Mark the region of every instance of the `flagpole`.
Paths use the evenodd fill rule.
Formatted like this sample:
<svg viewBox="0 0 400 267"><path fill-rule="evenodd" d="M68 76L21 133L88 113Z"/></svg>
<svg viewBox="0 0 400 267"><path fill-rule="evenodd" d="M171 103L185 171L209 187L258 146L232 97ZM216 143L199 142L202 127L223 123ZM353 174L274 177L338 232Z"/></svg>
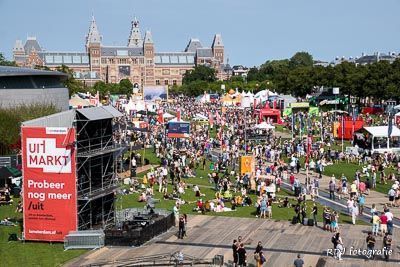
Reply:
<svg viewBox="0 0 400 267"><path fill-rule="evenodd" d="M342 146L341 144L342 148L342 154L344 150L344 117L342 114Z"/></svg>

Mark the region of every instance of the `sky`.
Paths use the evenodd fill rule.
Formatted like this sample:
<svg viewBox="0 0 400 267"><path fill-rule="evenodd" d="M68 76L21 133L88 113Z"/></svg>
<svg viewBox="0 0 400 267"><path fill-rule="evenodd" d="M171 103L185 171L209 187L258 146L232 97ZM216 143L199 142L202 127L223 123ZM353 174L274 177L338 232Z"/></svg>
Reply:
<svg viewBox="0 0 400 267"><path fill-rule="evenodd" d="M230 0L71 0L0 0L0 50L10 60L12 56L12 48L16 39L26 40L26 36L36 36L41 46L50 51L84 51L84 38L88 31L91 17L94 14L100 32L103 36L103 45L126 45L133 17L138 17L143 35L146 29L152 31L156 52L183 51L191 37L200 39L204 46L211 46L214 33L221 33L225 47L225 55L231 65L257 66L268 60L289 58L298 51L306 51L313 55L314 59L330 61L338 56L353 57L360 56L363 52L369 54L376 52L400 52L400 1L395 0Z"/></svg>

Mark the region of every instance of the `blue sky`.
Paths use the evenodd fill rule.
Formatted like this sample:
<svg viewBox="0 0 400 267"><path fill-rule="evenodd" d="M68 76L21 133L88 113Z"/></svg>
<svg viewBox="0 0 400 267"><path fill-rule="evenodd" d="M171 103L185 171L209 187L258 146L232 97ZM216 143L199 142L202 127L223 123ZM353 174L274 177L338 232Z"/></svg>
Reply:
<svg viewBox="0 0 400 267"><path fill-rule="evenodd" d="M130 29L130 22L135 14L141 22L142 34L147 29L151 30L157 51L180 51L184 49L190 37L199 38L204 46L210 46L214 33L221 33L229 61L232 65L239 64L250 66L261 64L267 60L289 58L297 51L309 51L316 59L331 60L338 56L359 56L363 52L367 53L395 51L400 53L400 1L396 0L282 0L195 0L70 0L66 1L52 0L0 0L0 49L9 59L15 39L26 39L27 35L37 36L40 43L45 49L55 51L84 51L84 39L89 27L90 17L94 14L100 31L103 36L103 43L109 45L126 45Z"/></svg>

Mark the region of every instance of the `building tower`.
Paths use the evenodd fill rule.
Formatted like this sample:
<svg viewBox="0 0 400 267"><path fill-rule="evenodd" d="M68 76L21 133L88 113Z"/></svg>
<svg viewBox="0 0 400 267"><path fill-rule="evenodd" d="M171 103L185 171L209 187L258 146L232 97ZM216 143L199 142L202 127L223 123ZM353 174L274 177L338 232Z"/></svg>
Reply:
<svg viewBox="0 0 400 267"><path fill-rule="evenodd" d="M142 39L140 30L139 26L139 22L136 17L135 17L133 21L131 23L132 27L131 28L130 35L128 41L128 47L143 47L143 39Z"/></svg>
<svg viewBox="0 0 400 267"><path fill-rule="evenodd" d="M90 26L89 31L86 37L86 49L89 56L90 72L90 80L94 79L98 79L100 78L101 68L101 45L102 37L99 32L98 29L94 16L92 16L92 18Z"/></svg>
<svg viewBox="0 0 400 267"><path fill-rule="evenodd" d="M19 66L23 66L25 63L25 50L23 45L22 40L16 40L13 49L13 59L16 63Z"/></svg>
<svg viewBox="0 0 400 267"><path fill-rule="evenodd" d="M145 64L146 68L145 75L145 79L144 84L147 85L155 85L154 72L154 44L151 32L146 30L145 34L143 47L145 59Z"/></svg>
<svg viewBox="0 0 400 267"><path fill-rule="evenodd" d="M214 37L214 39L211 47L213 52L213 57L217 60L219 64L223 64L224 62L224 46L222 40L221 34L216 34Z"/></svg>

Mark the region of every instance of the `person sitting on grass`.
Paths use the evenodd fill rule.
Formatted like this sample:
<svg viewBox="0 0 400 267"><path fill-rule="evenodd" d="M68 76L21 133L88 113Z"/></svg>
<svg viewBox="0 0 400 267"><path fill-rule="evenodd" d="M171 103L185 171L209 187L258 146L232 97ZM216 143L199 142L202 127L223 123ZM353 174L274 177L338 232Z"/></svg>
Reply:
<svg viewBox="0 0 400 267"><path fill-rule="evenodd" d="M204 193L203 195L200 191L200 188L196 185L193 186L193 191L195 192L195 196L197 197L201 197L206 195Z"/></svg>
<svg viewBox="0 0 400 267"><path fill-rule="evenodd" d="M231 192L228 190L226 190L223 195L224 202L225 201L230 201L232 198L233 197Z"/></svg>
<svg viewBox="0 0 400 267"><path fill-rule="evenodd" d="M278 205L279 208L290 208L290 204L289 206L290 203L288 199L288 197L285 197L283 201L282 200L282 205Z"/></svg>

